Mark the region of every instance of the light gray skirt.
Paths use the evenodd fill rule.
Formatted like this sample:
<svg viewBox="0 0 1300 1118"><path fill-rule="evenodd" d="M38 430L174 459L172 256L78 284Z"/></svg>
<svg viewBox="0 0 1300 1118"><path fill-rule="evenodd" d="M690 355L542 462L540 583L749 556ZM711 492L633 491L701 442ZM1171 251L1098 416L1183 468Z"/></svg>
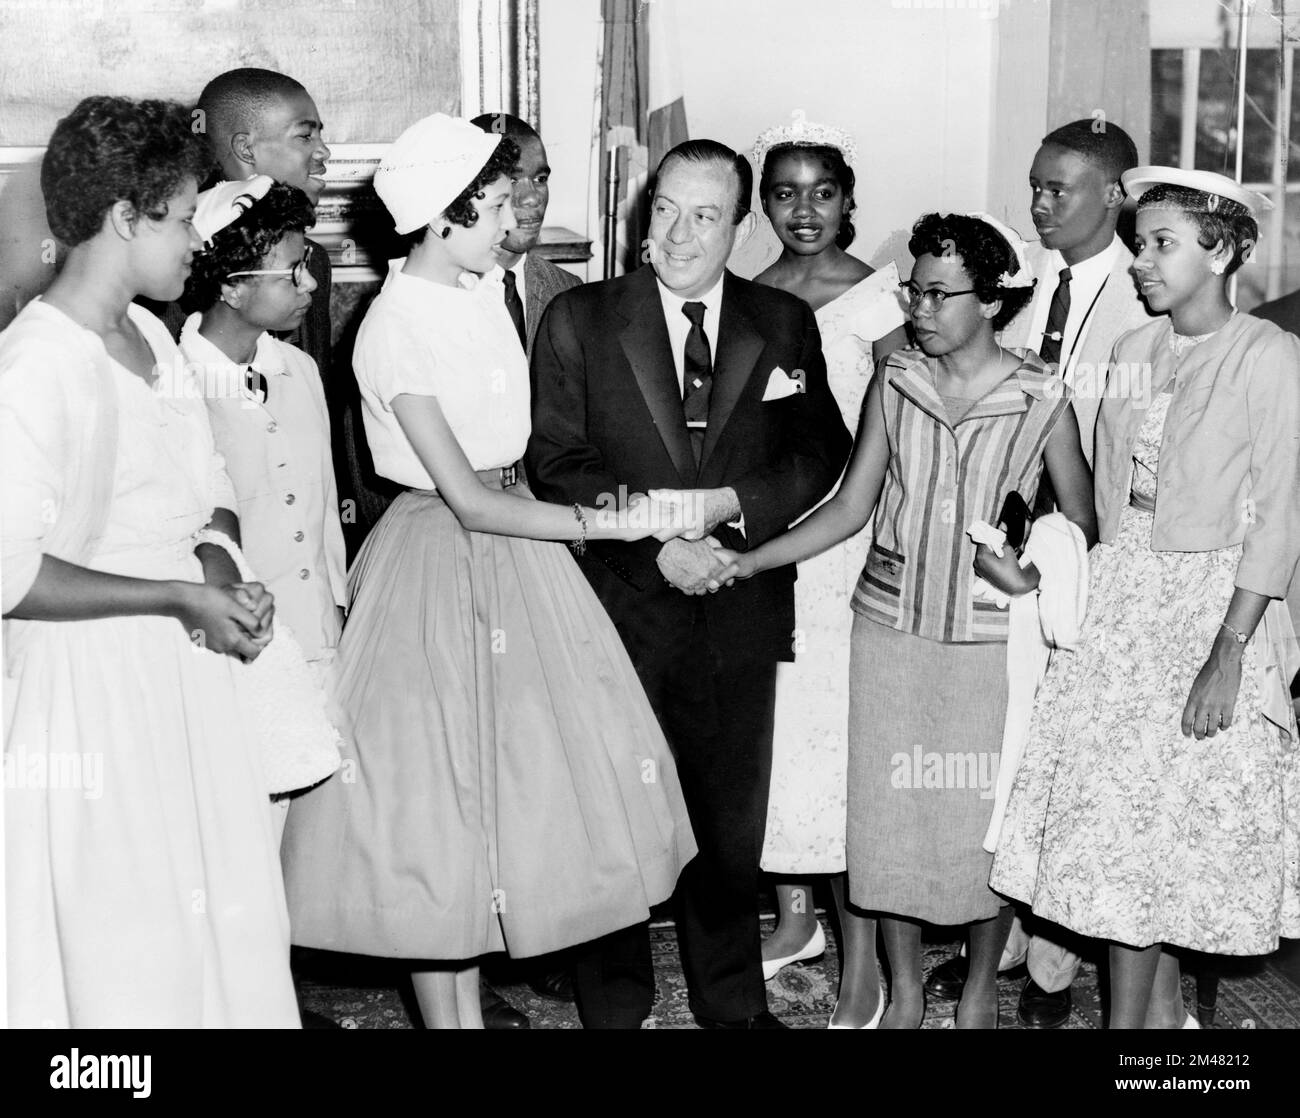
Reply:
<svg viewBox="0 0 1300 1118"><path fill-rule="evenodd" d="M941 643L892 629L855 615L851 646L849 730L847 858L851 901L862 908L942 925L962 924L995 916L1002 901L988 886L992 857L981 845L991 817L1007 703L1006 650L1005 643Z"/></svg>

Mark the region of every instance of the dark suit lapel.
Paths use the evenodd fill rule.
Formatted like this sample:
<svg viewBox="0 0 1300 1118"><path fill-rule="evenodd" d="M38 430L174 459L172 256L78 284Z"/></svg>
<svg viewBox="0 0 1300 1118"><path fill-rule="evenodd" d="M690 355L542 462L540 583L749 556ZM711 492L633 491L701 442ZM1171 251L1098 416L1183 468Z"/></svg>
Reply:
<svg viewBox="0 0 1300 1118"><path fill-rule="evenodd" d="M766 344L764 337L755 328L748 313L748 308L731 273L726 273L719 323L717 351L714 362L714 378L710 399L708 426L703 451L702 468L717 444Z"/></svg>
<svg viewBox="0 0 1300 1118"><path fill-rule="evenodd" d="M624 296L618 308L628 323L619 335L619 340L660 436L684 486L693 486L696 473L670 342L652 268L643 267L644 281L638 282Z"/></svg>

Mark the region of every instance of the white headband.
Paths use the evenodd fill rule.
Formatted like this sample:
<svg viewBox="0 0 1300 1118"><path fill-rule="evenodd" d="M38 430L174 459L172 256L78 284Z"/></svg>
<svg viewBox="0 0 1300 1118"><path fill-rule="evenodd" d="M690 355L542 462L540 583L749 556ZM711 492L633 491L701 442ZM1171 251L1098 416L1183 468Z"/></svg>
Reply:
<svg viewBox="0 0 1300 1118"><path fill-rule="evenodd" d="M1013 275L1005 270L997 282L1001 288L1012 289L1034 286L1035 278L1026 254L1026 243L1015 230L985 212L971 212L964 215L980 220L994 228L1004 239L1012 250L1018 265L1018 271Z"/></svg>

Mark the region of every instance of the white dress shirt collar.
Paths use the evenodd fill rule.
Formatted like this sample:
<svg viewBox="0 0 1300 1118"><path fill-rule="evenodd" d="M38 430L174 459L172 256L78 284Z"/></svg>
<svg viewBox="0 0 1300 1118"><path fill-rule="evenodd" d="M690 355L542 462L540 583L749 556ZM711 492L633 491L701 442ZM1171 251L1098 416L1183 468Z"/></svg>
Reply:
<svg viewBox="0 0 1300 1118"><path fill-rule="evenodd" d="M1122 249L1122 243L1116 234L1104 249L1090 257L1073 265L1069 265L1071 273L1071 296L1072 304L1080 296L1086 296L1086 302L1090 302L1109 275ZM1049 250L1044 274L1042 278L1046 297L1049 301L1058 281L1060 271L1068 266L1059 250Z"/></svg>
<svg viewBox="0 0 1300 1118"><path fill-rule="evenodd" d="M1066 382L1071 383L1075 361L1095 313L1095 304L1123 250L1122 241L1115 235L1109 245L1100 252L1070 267L1070 306L1063 334L1061 361ZM1050 306L1059 282L1060 271L1068 266L1059 250L1049 250L1044 258L1034 297L1030 330L1026 346L1036 352L1040 347L1050 311Z"/></svg>

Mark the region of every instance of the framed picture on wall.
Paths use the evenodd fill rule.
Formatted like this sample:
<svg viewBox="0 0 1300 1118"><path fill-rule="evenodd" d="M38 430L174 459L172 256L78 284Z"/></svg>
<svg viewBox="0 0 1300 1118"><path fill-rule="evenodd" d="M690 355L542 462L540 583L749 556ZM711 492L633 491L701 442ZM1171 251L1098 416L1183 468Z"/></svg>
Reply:
<svg viewBox="0 0 1300 1118"><path fill-rule="evenodd" d="M388 143L340 144L332 147L325 175L326 185L317 207L317 223L310 236L329 251L335 282L367 282L379 278L393 232L391 221L373 189L373 176Z"/></svg>

